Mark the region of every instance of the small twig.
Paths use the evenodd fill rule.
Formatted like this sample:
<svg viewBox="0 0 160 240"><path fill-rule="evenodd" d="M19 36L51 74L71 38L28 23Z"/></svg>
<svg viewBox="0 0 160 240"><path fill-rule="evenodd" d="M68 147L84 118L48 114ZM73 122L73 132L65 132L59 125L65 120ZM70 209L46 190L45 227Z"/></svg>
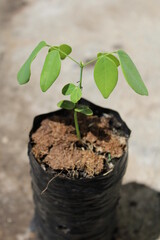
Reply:
<svg viewBox="0 0 160 240"><path fill-rule="evenodd" d="M63 170L55 176L50 179L47 184L45 188L41 193L41 195L45 193L45 192L48 188L50 183L57 177L61 174Z"/></svg>
<svg viewBox="0 0 160 240"><path fill-rule="evenodd" d="M102 175L105 176L109 174L109 173L113 171L113 168L111 169L107 172L104 174Z"/></svg>

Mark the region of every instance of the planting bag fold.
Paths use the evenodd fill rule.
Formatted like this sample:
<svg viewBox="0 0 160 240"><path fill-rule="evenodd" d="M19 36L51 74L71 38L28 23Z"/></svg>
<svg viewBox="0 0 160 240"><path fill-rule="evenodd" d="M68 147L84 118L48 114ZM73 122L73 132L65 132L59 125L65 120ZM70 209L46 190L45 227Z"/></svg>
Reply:
<svg viewBox="0 0 160 240"><path fill-rule="evenodd" d="M37 234L40 240L111 240L112 238L113 232L116 226L116 208L119 198L119 192L122 178L125 172L127 164L127 158L128 152L126 151L122 157L114 160L114 170L107 174L101 174L95 177L91 178L70 179L61 174L57 176L55 171L45 171L37 161L32 153L32 147L31 136L39 127L42 120L46 118L49 118L55 114L61 115L66 114L66 110L60 110L55 112L38 116L34 120L33 126L30 135L30 139L28 147L28 153L30 161L33 193L33 195L35 206L35 225ZM83 104L87 104L93 110L94 114L101 116L104 114L111 114L118 120L120 130L128 139L130 135L130 131L117 112L99 107L85 100L81 100ZM47 189L43 192L49 181L55 176L56 176L50 183Z"/></svg>

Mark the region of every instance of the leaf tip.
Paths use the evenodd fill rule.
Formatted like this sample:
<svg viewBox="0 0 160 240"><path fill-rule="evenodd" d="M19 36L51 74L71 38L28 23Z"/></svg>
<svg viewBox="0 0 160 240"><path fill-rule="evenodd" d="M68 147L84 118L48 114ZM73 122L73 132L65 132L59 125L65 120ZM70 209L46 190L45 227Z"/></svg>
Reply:
<svg viewBox="0 0 160 240"><path fill-rule="evenodd" d="M143 95L148 96L149 96L149 92L148 92L147 88L146 88Z"/></svg>
<svg viewBox="0 0 160 240"><path fill-rule="evenodd" d="M57 107L59 107L60 108L62 101L60 101L57 103Z"/></svg>
<svg viewBox="0 0 160 240"><path fill-rule="evenodd" d="M20 85L23 85L27 83L28 81L29 83L30 77L31 74L28 75L30 76L24 76L23 72L23 68L21 66L21 68L17 74L17 80Z"/></svg>
<svg viewBox="0 0 160 240"><path fill-rule="evenodd" d="M45 92L49 89L45 87L45 85L40 83L40 87L42 92Z"/></svg>

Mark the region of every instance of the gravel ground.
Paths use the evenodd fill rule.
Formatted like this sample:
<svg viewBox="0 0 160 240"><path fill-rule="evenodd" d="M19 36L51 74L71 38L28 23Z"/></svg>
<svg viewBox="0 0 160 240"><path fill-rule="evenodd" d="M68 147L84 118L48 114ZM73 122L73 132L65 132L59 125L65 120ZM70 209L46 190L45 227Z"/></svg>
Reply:
<svg viewBox="0 0 160 240"><path fill-rule="evenodd" d="M160 1L138 0L133 1L121 0L87 0L83 2L70 0L66 1L62 0L0 0L0 65L1 83L0 94L1 98L0 105L1 116L0 121L0 227L0 240L26 240L33 239L27 228L33 215L33 209L27 152L28 133L35 115L56 109L56 104L61 97L61 89L65 82L78 81L79 69L68 59L62 67L62 73L59 79L47 93L41 93L39 86L39 77L45 54L45 48L39 55L32 67L33 71L31 81L28 85L20 87L17 83L16 78L17 71L37 42L44 40L51 44L69 43L73 48L73 57L84 62L94 57L98 51L110 51L122 48L132 56L149 90L149 97L142 97L137 95L129 89L120 72L119 81L115 91L107 101L103 99L93 83L93 68L89 67L84 73L84 97L97 104L117 110L133 132L130 141L130 150L129 163L122 190L122 197L118 214L119 218L118 229L115 240L156 240L160 234L160 161L160 99L159 95L160 83L160 63L159 59L160 47Z"/></svg>

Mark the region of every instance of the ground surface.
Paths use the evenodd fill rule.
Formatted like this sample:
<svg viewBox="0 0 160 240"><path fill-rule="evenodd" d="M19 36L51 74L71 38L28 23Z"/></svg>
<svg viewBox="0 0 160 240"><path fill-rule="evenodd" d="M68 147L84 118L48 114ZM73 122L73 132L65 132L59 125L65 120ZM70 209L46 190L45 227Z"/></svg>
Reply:
<svg viewBox="0 0 160 240"><path fill-rule="evenodd" d="M73 55L76 59L85 61L93 58L98 51L118 49L122 48L130 54L136 63L149 90L149 98L138 96L129 89L120 72L120 80L115 91L107 101L103 99L93 83L92 67L84 71L84 97L100 105L118 110L125 121L132 130L132 135L130 141L130 152L128 169L124 179L124 183L135 181L146 185L141 192L141 185L126 185L122 191L122 213L125 217L119 222L120 230L116 237L117 240L133 239L156 240L160 234L158 222L160 215L159 208L160 174L160 99L159 95L160 83L160 63L159 59L160 47L160 16L159 12L160 2L156 0L137 0L133 1L121 0L86 0L85 3L71 0L66 1L60 0L0 0L0 7L0 84L0 111L1 115L0 122L0 228L0 240L29 240L27 227L33 214L33 209L27 153L28 132L31 126L33 117L37 114L54 110L61 96L60 92L64 83L78 80L79 69L73 63L68 60L63 64L61 77L46 94L40 92L39 83L40 70L43 65L45 50L40 53L32 68L33 72L30 84L20 87L16 81L16 75L19 68L35 45L41 40L46 40L49 44L70 43L73 48ZM132 207L124 201L130 201L131 196L139 199L140 204L131 203ZM133 208L138 207L138 212ZM133 221L127 227L129 221Z"/></svg>

